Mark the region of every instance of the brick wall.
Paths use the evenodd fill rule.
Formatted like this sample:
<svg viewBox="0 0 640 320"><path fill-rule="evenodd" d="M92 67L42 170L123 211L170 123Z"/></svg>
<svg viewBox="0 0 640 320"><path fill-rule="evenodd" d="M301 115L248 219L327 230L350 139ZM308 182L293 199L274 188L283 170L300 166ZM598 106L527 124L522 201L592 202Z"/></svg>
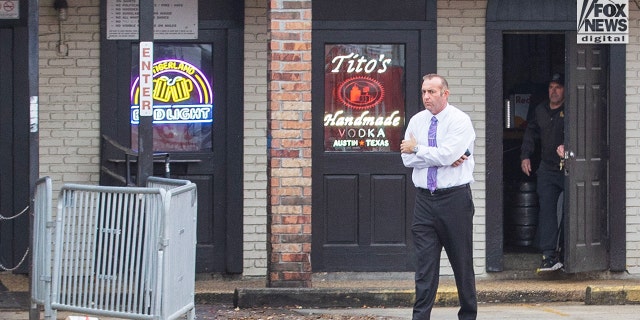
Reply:
<svg viewBox="0 0 640 320"><path fill-rule="evenodd" d="M269 224L269 249L268 284L272 287L311 287L311 263L310 259L311 241L311 60L311 1L269 0L269 37L267 77L270 81L268 91L268 134L272 140L269 149L268 215L270 219Z"/></svg>
<svg viewBox="0 0 640 320"><path fill-rule="evenodd" d="M53 1L40 1L39 52L39 96L40 176L47 175L51 177L55 188L59 188L63 183L86 183L97 184L99 180L99 34L99 0L70 1L67 20L58 25L57 14L52 5ZM63 46L59 50L59 40L62 34Z"/></svg>
<svg viewBox="0 0 640 320"><path fill-rule="evenodd" d="M243 234L244 276L266 276L267 258L266 248L267 244L267 216L266 212L267 200L267 75L267 0L245 0L244 89L244 227Z"/></svg>
<svg viewBox="0 0 640 320"><path fill-rule="evenodd" d="M626 216L627 228L626 232L627 246L626 250L627 258L627 268L630 273L636 275L640 273L640 162L640 116L640 12L636 1L629 1L630 16L629 27L629 43L626 48L627 55L626 64L626 179Z"/></svg>
<svg viewBox="0 0 640 320"><path fill-rule="evenodd" d="M476 135L474 154L476 162L474 174L475 181L472 185L475 206L474 225L474 262L476 275L486 274L485 227L486 214L485 207L485 177L486 173L485 142L486 138L485 127L485 31L486 1L452 1L438 0L437 5L438 12L437 23L438 36L437 41L437 72L446 78L450 87L450 93L449 102L469 114L473 122ZM452 271L444 250L441 261L441 275L453 275Z"/></svg>

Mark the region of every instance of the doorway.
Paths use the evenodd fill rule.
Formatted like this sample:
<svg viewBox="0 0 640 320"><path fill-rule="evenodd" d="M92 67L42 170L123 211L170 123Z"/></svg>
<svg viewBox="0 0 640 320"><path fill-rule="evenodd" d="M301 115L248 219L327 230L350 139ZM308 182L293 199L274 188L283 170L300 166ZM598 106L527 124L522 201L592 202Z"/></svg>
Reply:
<svg viewBox="0 0 640 320"><path fill-rule="evenodd" d="M530 41L538 37L550 43L562 42L564 48L565 104L567 115L565 122L565 143L580 150L570 161L572 172L565 181L565 250L565 271L569 273L603 270L624 271L626 261L625 214L625 161L621 158L625 153L625 73L626 49L624 45L603 45L577 44L575 2L527 0L523 1L491 0L487 2L486 45L486 105L487 185L496 187L487 189L487 204L486 263L488 272L514 271L510 261L520 262L529 257L535 257L523 267L529 275L541 259L527 242L517 248L511 244L507 245L505 225L507 180L518 175L519 166L514 167L505 162L516 155L508 155L511 148L518 148L518 135L516 128L505 128L505 101L510 98L507 89L518 87L517 84L504 84L511 78L507 52L518 49L505 48L513 41ZM544 63L545 77L549 77L553 63L536 61L525 62L518 57L515 64ZM506 135L515 135L514 139L505 139ZM553 55L547 51L544 56ZM512 257L520 252L522 256ZM586 163L596 165L582 166Z"/></svg>
<svg viewBox="0 0 640 320"><path fill-rule="evenodd" d="M365 272L390 271L410 271L413 267L410 233L413 191L410 173L399 160L399 146L406 120L418 111L416 103L406 104L417 90L418 68L406 68L418 64L418 31L387 31L374 33L351 31L314 31L314 79L322 79L314 84L315 92L313 110L314 127L313 136L313 227L312 256L314 271L336 272L345 271ZM357 58L366 62L363 68L349 68Z"/></svg>
<svg viewBox="0 0 640 320"><path fill-rule="evenodd" d="M0 113L4 116L0 117L0 152L3 156L0 160L0 271L11 270L22 273L28 272L29 232L30 182L31 175L37 174L37 153L31 154L34 148L39 147L31 141L31 136L37 128L37 123L34 128L30 128L30 112L29 107L34 101L29 99L31 80L37 82L37 78L32 79L33 75L30 71L29 62L31 53L29 49L30 41L29 29L24 23L26 19L18 21L8 21L0 24L0 60L7 63L0 63ZM23 9L21 13L25 13L27 9Z"/></svg>
<svg viewBox="0 0 640 320"><path fill-rule="evenodd" d="M490 138L500 137L501 163L501 192L496 198L488 197L490 202L499 198L502 216L498 217L503 231L500 245L502 249L499 268L491 264L488 255L488 270L516 272L526 276L535 270L540 260L535 238L538 218L538 203L535 178L520 173L520 147L527 122L534 107L546 100L548 80L553 73L565 73L565 108L563 117L565 125L565 148L572 156L564 161L565 191L558 204L558 222L562 235L557 246L563 250L564 272L572 273L610 270L611 228L619 228L624 226L608 223L615 219L611 209L611 169L608 151L612 146L614 137L609 134L615 116L613 110L619 107L609 89L610 78L615 76L610 71L610 46L590 44L576 45L575 32L552 33L530 32L505 33L501 34L502 52L500 90L502 97L501 115L502 129L499 134L489 133ZM532 169L536 169L540 159L532 159ZM566 223L559 225L562 218Z"/></svg>
<svg viewBox="0 0 640 320"><path fill-rule="evenodd" d="M160 156L154 162L154 175L189 180L197 184L198 198L198 219L196 255L196 273L242 273L242 160L241 135L236 133L242 131L242 96L236 90L242 86L241 62L231 58L242 55L241 41L231 40L241 37L239 28L199 30L198 39L155 42L153 72L154 76L153 152ZM102 43L101 104L101 184L106 185L122 185L129 175L135 183L135 175L126 172L136 173L135 162L127 161L127 155L120 146L127 150L137 150L139 114L138 104L138 42L125 40L114 41L104 39Z"/></svg>
<svg viewBox="0 0 640 320"><path fill-rule="evenodd" d="M369 1L366 5L356 2L328 0L313 2L312 91L313 140L312 197L312 250L313 272L398 272L414 270L410 227L415 193L410 170L404 167L400 158L399 145L408 119L422 109L419 92L422 75L436 71L436 1L430 0L398 2L391 9L384 0Z"/></svg>
<svg viewBox="0 0 640 320"><path fill-rule="evenodd" d="M539 203L536 191L536 182L535 175L527 176L520 170L520 148L530 114L535 107L547 99L548 80L553 73L565 74L565 52L564 33L504 33L503 38L503 87L504 101L503 110L504 114L503 137L503 182L504 215L503 219L505 264L508 269L535 270L540 259L535 246ZM532 159L532 168L537 168L540 160L537 151ZM562 216L561 206L558 215Z"/></svg>

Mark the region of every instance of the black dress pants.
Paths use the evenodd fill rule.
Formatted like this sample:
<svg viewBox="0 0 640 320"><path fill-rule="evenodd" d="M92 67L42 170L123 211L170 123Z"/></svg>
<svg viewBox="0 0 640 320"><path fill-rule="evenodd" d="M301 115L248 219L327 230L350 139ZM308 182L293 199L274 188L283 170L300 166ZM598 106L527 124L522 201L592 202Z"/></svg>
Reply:
<svg viewBox="0 0 640 320"><path fill-rule="evenodd" d="M473 266L473 224L474 206L469 185L459 187L432 192L418 188L412 227L413 240L416 252L416 268L415 279L416 299L413 311L413 320L429 320L434 303L439 283L440 258L443 246L446 252L454 274L460 305L458 320L472 320L477 318L477 302L474 271Z"/></svg>

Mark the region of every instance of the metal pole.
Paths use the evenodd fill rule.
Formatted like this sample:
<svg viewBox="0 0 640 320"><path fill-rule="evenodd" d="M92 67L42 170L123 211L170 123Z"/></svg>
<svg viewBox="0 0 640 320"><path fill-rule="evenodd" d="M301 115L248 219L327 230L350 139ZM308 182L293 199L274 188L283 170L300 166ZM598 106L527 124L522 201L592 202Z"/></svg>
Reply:
<svg viewBox="0 0 640 320"><path fill-rule="evenodd" d="M28 20L27 24L28 32L29 60L28 64L29 74L29 106L30 110L29 151L29 177L30 195L29 199L33 199L35 185L39 175L39 103L38 99L39 95L39 69L38 65L39 59L39 40L38 36L39 24L39 0L28 0ZM33 214L29 214L29 248L31 248L31 264L36 263L33 259L34 237ZM40 318L39 308L33 299L30 299L29 320L36 320ZM29 290L31 298L33 298L33 289L34 279L30 279L29 284ZM34 213L33 204L31 200L30 205L30 213ZM31 274L32 278L38 275Z"/></svg>
<svg viewBox="0 0 640 320"><path fill-rule="evenodd" d="M148 177L153 174L153 115L142 116L142 106L141 104L138 130L138 150L137 175L136 184L139 186L144 186ZM142 48L142 42L153 42L154 37L153 32L154 4L154 0L139 0L139 38ZM142 89L140 91L142 96Z"/></svg>

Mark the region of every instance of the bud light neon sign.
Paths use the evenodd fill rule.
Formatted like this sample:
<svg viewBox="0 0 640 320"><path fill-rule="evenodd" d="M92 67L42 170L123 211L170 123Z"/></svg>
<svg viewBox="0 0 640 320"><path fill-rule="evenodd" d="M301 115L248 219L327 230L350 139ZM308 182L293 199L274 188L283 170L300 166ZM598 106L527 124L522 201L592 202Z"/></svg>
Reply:
<svg viewBox="0 0 640 320"><path fill-rule="evenodd" d="M153 119L154 124L202 123L213 123L213 92L207 76L198 68L185 61L177 59L166 59L153 63L153 98L154 102ZM140 78L138 77L133 82L130 93L131 105L130 120L132 124L139 124L140 109L139 102Z"/></svg>

